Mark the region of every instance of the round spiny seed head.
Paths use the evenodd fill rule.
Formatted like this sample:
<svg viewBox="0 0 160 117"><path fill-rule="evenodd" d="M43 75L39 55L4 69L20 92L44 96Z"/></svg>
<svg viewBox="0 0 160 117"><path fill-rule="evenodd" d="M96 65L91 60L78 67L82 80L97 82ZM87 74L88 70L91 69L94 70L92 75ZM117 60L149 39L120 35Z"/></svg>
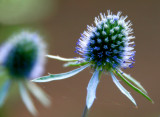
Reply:
<svg viewBox="0 0 160 117"><path fill-rule="evenodd" d="M35 33L23 32L10 38L8 42L3 45L0 50L0 62L6 69L12 78L32 78L39 77L43 72L45 60L45 58L44 58L46 53L45 50L45 44L42 42L41 37L40 37Z"/></svg>
<svg viewBox="0 0 160 117"><path fill-rule="evenodd" d="M118 12L117 15L113 15L109 10L108 12L108 16L105 16L107 15L101 13L100 16L95 18L95 26L87 26L88 31L84 31L77 44L79 46L76 48L78 53L82 55L86 61L87 61L92 65L94 69L98 69L105 70L109 71L118 67L124 67L122 68L130 67L131 69L133 62L134 64L134 59L135 51L133 51L133 46L134 42L132 41L133 42L129 41L135 37L131 35L132 33L132 28L129 27L133 24L131 24L130 21L125 21L127 17L120 16L122 12Z"/></svg>

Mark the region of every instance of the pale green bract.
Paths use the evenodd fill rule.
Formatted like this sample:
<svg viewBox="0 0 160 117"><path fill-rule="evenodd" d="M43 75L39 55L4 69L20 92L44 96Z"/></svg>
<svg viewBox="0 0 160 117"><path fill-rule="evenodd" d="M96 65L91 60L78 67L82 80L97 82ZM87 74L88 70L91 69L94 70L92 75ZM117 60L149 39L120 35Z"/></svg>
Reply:
<svg viewBox="0 0 160 117"><path fill-rule="evenodd" d="M34 82L48 82L56 80L60 80L68 78L77 74L86 68L90 66L91 65L87 62L82 62L78 61L82 59L78 58L69 58L69 59L57 56L50 55L46 55L50 58L62 61L69 62L65 64L64 63L65 67L72 66L81 66L81 67L65 73L55 74L50 74L47 76L45 76L31 80ZM137 105L134 99L130 94L119 82L116 78L113 73L114 73L118 76L129 86L137 92L139 93L147 99L153 103L152 99L148 96L147 92L139 82L129 75L123 72L119 69L115 70L112 70L111 75L113 79L113 80L116 85L120 90L123 93L133 102L136 107ZM87 108L89 109L91 106L93 102L92 100L90 103L91 98L90 100L91 97L93 101L95 98L96 98L94 93L91 93L92 95L93 96L89 96L90 94L93 90L90 89L94 89L96 93L96 89L95 90L94 87L96 88L99 82L96 82L99 80L95 80L95 82L92 82L93 86L90 82L88 85L88 89L87 87L88 93L86 94L89 94L87 97L86 104L88 101L88 105ZM100 76L97 75L93 75L93 78L99 77L97 78L99 79ZM91 82L93 80L92 77L90 81ZM98 73L99 72L95 73L98 74ZM95 76L97 77L94 77Z"/></svg>
<svg viewBox="0 0 160 117"><path fill-rule="evenodd" d="M24 84L21 82L19 82L19 87L21 88L19 88L22 99L28 110L35 116L37 115L37 111L33 104L32 100L25 87L24 88Z"/></svg>
<svg viewBox="0 0 160 117"><path fill-rule="evenodd" d="M86 65L84 66L83 66L79 68L65 73L57 74L50 74L49 76L45 76L32 80L34 82L48 82L56 80L60 80L68 78L77 74L83 70L90 65Z"/></svg>
<svg viewBox="0 0 160 117"><path fill-rule="evenodd" d="M11 80L9 80L5 81L5 82L1 88L0 91L0 107L3 105L7 96L7 94L11 85L12 81L11 83Z"/></svg>
<svg viewBox="0 0 160 117"><path fill-rule="evenodd" d="M123 94L127 96L132 102L136 107L137 105L134 99L131 95L120 83L111 71L111 74L113 81Z"/></svg>
<svg viewBox="0 0 160 117"><path fill-rule="evenodd" d="M144 89L141 84L140 86L140 82L139 84L135 79L135 82L132 80L133 84L128 81L127 79L128 79L132 78L133 79L132 77L126 74L124 75L127 77L123 77L123 74L122 74L118 72L115 73L128 85L137 92L144 96L144 97L153 103L154 103L150 97L148 95L146 91L144 93ZM137 86L132 85L134 84ZM128 78L128 77L129 77L130 78ZM138 84L137 85L137 83L138 83ZM140 88L139 89L139 87L140 87Z"/></svg>
<svg viewBox="0 0 160 117"><path fill-rule="evenodd" d="M125 73L124 73L120 70L119 69L119 73L123 73L122 76L123 76L128 80L138 87L140 89L142 89L140 90L144 92L143 93L147 94L147 92L139 82L129 75Z"/></svg>

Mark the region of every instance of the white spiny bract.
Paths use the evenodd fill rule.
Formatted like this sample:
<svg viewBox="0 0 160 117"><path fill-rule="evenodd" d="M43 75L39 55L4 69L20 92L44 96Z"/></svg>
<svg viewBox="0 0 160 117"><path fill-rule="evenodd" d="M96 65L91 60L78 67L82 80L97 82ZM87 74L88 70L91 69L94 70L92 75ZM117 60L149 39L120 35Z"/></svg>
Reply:
<svg viewBox="0 0 160 117"><path fill-rule="evenodd" d="M46 45L42 40L40 36L36 33L32 33L24 31L11 37L8 41L1 46L0 51L0 70L6 74L2 77L8 77L9 79L5 82L0 91L0 106L2 106L4 102L7 95L7 93L10 87L13 82L19 84L19 88L22 99L24 102L28 110L34 115L36 115L36 110L26 89L26 87L30 90L35 97L43 104L46 106L50 103L48 98L47 98L45 93L37 86L29 81L29 80L33 79L42 75L44 70L46 50Z"/></svg>
<svg viewBox="0 0 160 117"><path fill-rule="evenodd" d="M133 33L132 30L130 21L125 21L127 17L120 16L122 12L118 12L117 15L112 15L109 10L108 12L108 16L105 16L107 15L101 13L99 18L95 18L95 26L87 26L87 31L84 31L84 32L78 42L77 52L83 56L85 60L92 64L93 68L95 69L99 69L109 71L118 67L122 67L124 68L129 67L133 67L135 51L133 51L134 47L133 49L134 42L130 40L134 38L134 36L130 35Z"/></svg>
<svg viewBox="0 0 160 117"><path fill-rule="evenodd" d="M133 51L134 49L134 41L130 41L135 37L130 34L132 34L132 30L130 21L126 21L127 15L126 17L120 16L122 12L118 12L117 15L113 15L109 10L108 12L108 17L104 14L100 14L100 16L101 17L95 18L95 27L94 25L90 26L87 26L87 31L84 31L77 43L76 52L81 55L82 55L82 58L65 58L57 56L52 55L48 55L48 57L54 59L67 62L68 63L64 64L65 67L72 66L81 66L81 67L65 73L55 74L49 74L48 76L44 76L33 80L33 82L48 82L56 80L60 80L68 78L75 75L80 72L86 68L90 66L94 72L92 77L89 82L87 89L86 106L82 117L87 117L87 113L88 111L91 107L96 97L96 91L101 75L103 72L107 73L111 75L113 81L122 93L129 98L134 105L137 106L137 105L134 99L131 95L120 83L116 76L119 76L126 84L152 102L151 98L148 95L146 91L139 82L129 75L128 75L121 70L121 68L133 67L135 51Z"/></svg>

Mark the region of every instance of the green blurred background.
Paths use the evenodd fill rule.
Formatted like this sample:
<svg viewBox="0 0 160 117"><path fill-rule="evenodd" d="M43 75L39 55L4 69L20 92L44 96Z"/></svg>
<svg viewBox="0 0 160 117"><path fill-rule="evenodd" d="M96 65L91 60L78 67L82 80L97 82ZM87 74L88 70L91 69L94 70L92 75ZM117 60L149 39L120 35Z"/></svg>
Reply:
<svg viewBox="0 0 160 117"><path fill-rule="evenodd" d="M50 54L59 55L63 57L71 57L80 56L74 53L77 40L82 32L86 30L86 26L93 24L94 17L99 15L99 12L106 13L109 8L114 14L118 11L122 11L123 15L127 15L133 24L134 34L136 37L135 41L136 45L136 64L134 64L134 68L125 70L124 71L130 74L138 80L145 87L148 92L150 97L154 100L155 104L152 104L140 95L129 88L127 88L132 94L138 105L138 109L122 94L114 84L110 76L108 75L103 75L97 91L97 97L94 104L91 109L89 117L160 117L160 83L159 68L160 64L159 60L160 56L160 47L159 45L160 41L159 37L160 25L160 0L86 0L0 0L0 42L2 42L14 34L23 30L27 30L39 32L48 45L48 53ZM81 117L85 104L86 92L86 88L92 73L89 68L75 76L69 79L47 83L39 84L50 96L52 101L52 106L49 108L45 108L39 104L38 100L34 100L36 106L39 112L39 117ZM32 117L22 102L16 87L14 87L14 93L11 93L6 101L5 105L0 110L0 117ZM48 59L48 62L46 66L46 72L44 75L48 73L58 73L68 71L75 68L62 68L63 63L55 60Z"/></svg>

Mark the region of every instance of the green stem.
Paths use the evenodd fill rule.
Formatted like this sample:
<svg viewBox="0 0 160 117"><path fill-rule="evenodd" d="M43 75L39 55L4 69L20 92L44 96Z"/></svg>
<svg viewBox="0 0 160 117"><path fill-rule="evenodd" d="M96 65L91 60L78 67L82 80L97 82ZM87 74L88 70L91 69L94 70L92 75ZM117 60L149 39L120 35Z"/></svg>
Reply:
<svg viewBox="0 0 160 117"><path fill-rule="evenodd" d="M88 110L87 106L85 106L82 117L88 117L89 109Z"/></svg>

